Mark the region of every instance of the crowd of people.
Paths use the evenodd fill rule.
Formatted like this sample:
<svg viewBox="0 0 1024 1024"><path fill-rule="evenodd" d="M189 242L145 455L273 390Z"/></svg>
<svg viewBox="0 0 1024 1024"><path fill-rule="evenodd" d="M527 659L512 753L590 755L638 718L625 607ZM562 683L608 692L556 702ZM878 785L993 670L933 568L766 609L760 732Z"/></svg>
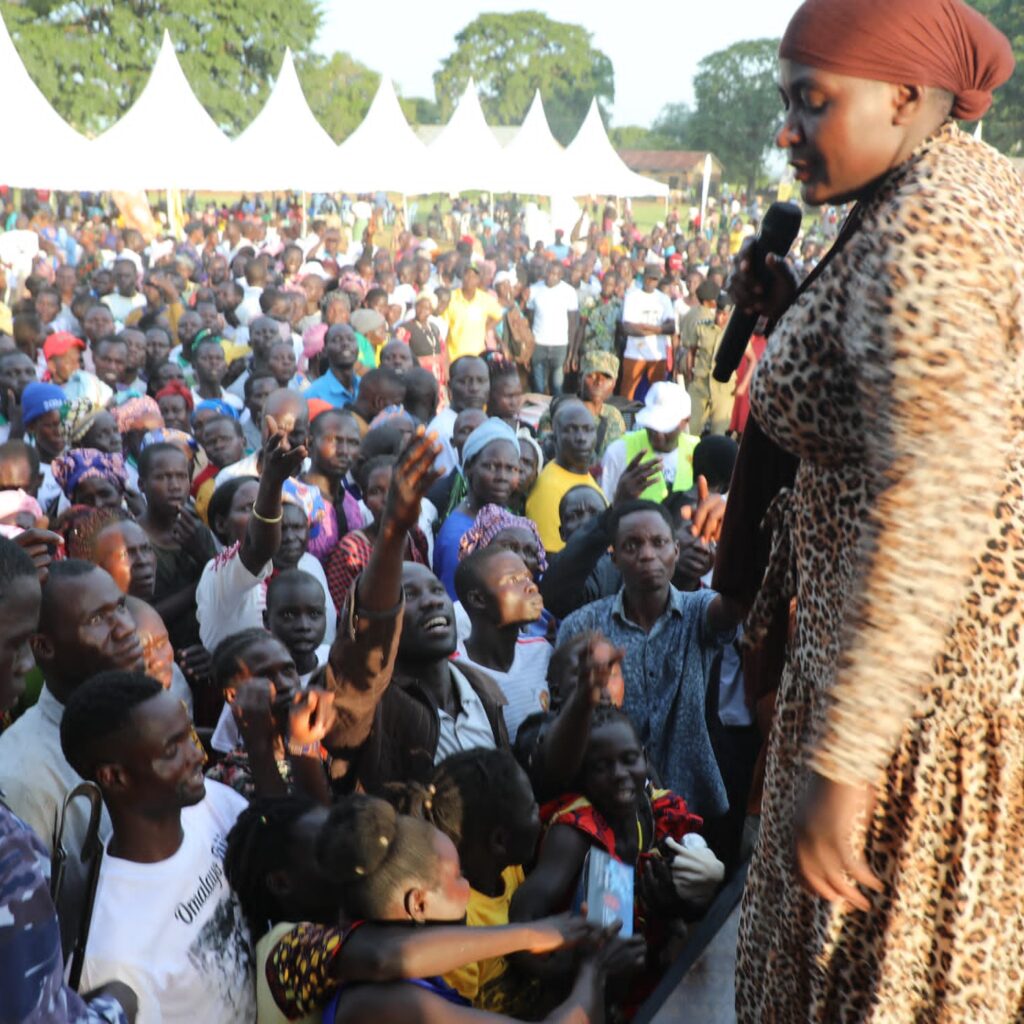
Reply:
<svg viewBox="0 0 1024 1024"><path fill-rule="evenodd" d="M83 196L6 195L0 341L0 1020L122 1024L632 1019L735 871L748 861L737 951L737 1019L835 1024L1020 1020L1023 944L1018 878L1024 821L1022 405L1024 190L1011 164L951 120L979 118L1014 67L1009 41L960 0L888 0L883 48L875 0L806 0L782 38L779 82L786 110L780 134L807 203L826 210L790 255L755 271L749 240L763 211L757 197L724 197L702 224L673 212L646 234L613 206L588 208L569 234L532 242L513 204L487 211L460 200L449 217L382 226L366 199L317 216L251 202L202 210L179 237L143 234ZM723 288L730 267L729 293L757 325L737 372L723 385L711 373L732 305Z"/></svg>
<svg viewBox="0 0 1024 1024"><path fill-rule="evenodd" d="M182 1021L333 1019L457 1020L474 1010L512 1018L562 1020L581 1010L627 1018L646 996L739 860L757 737L745 700L737 644L738 606L707 586L756 350L734 385L722 390L709 378L729 306L722 290L727 262L745 231L715 242L674 216L645 236L627 219L605 228L584 216L569 240L531 246L514 211L467 224L480 233L437 243L423 225L353 244L340 217L312 220L307 236L289 209L208 208L178 240L150 239L76 197L27 195L5 226L37 241L21 274L9 267L0 312L0 548L4 727L0 735L2 863L19 864L0 886L3 991L14 994L14 1019ZM633 883L623 936L581 912L593 850L629 865ZM67 960L82 996L62 984ZM43 867L60 862L51 888Z"/></svg>

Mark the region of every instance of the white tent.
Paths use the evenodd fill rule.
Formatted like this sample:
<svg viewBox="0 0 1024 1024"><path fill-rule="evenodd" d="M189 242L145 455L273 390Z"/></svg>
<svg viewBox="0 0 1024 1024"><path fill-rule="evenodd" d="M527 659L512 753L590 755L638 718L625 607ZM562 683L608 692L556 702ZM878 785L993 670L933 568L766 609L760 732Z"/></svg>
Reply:
<svg viewBox="0 0 1024 1024"><path fill-rule="evenodd" d="M179 189L236 190L237 170L233 165L229 139L217 126L194 94L179 64L169 34L165 31L158 56L146 85L129 110L110 128L90 144L88 172L80 176L91 181L102 180L104 190Z"/></svg>
<svg viewBox="0 0 1024 1024"><path fill-rule="evenodd" d="M595 98L592 102L588 113L575 138L565 150L565 182L569 187L565 190L573 195L614 195L624 197L653 196L666 197L669 192L668 185L635 173L623 162L609 140Z"/></svg>
<svg viewBox="0 0 1024 1024"><path fill-rule="evenodd" d="M336 172L334 189L343 189L358 193L381 191L397 192L408 195L430 192L440 187L433 171L433 163L426 146L418 139L403 113L390 78L382 76L377 92L364 119L337 149L335 159Z"/></svg>
<svg viewBox="0 0 1024 1024"><path fill-rule="evenodd" d="M547 120L539 90L537 90L523 123L510 143L503 149L500 191L520 193L526 195L553 195L572 191L565 179L566 158L565 151L552 134Z"/></svg>
<svg viewBox="0 0 1024 1024"><path fill-rule="evenodd" d="M310 109L299 80L290 49L286 48L280 71L266 103L254 119L231 144L232 179L235 189L248 192L299 189L311 192L332 191L338 188L337 147Z"/></svg>
<svg viewBox="0 0 1024 1024"><path fill-rule="evenodd" d="M428 148L445 191L458 192L474 190L494 191L502 187L503 150L487 124L476 93L474 82L471 78L448 123Z"/></svg>
<svg viewBox="0 0 1024 1024"><path fill-rule="evenodd" d="M53 108L29 75L0 16L0 95L5 96L4 127L6 143L0 150L0 183L15 187L33 187L68 190L105 187L102 182L87 180L82 173L85 154L91 143L72 128Z"/></svg>

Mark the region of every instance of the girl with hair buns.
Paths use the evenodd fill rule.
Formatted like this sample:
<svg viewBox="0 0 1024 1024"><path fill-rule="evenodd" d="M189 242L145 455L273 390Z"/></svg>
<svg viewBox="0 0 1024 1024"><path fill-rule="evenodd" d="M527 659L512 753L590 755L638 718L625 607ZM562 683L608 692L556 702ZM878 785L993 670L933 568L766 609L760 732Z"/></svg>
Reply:
<svg viewBox="0 0 1024 1024"><path fill-rule="evenodd" d="M488 957L502 957L518 952L544 954L608 935L579 918L560 917L511 926L466 929L464 922L469 893L453 843L425 821L402 815L382 800L361 796L347 797L328 810L303 796L258 798L239 817L226 842L225 871L252 929L257 955L258 1017L260 1024L339 1022L450 1022L509 1019L475 1012L436 976ZM550 1020L591 1020L602 998L602 964L619 949L610 943L600 959L587 962L572 996Z"/></svg>
<svg viewBox="0 0 1024 1024"><path fill-rule="evenodd" d="M779 686L767 764L760 839L750 868L741 921L737 971L739 1021L895 1022L1019 1022L1024 1004L1024 917L1021 913L1020 872L1024 833L1024 573L1024 322L1024 186L1009 160L958 128L952 119L979 120L1014 67L1010 44L984 17L960 0L807 0L796 12L781 42L779 80L786 116L779 135L809 205L855 203L833 247L797 292L783 260L769 257L765 279L754 278L748 249L741 251L732 291L738 306L767 318L770 340L750 386L751 413L731 487L714 587L740 600L753 597L761 520L774 525L771 552L746 634L754 638L796 598L795 626Z"/></svg>

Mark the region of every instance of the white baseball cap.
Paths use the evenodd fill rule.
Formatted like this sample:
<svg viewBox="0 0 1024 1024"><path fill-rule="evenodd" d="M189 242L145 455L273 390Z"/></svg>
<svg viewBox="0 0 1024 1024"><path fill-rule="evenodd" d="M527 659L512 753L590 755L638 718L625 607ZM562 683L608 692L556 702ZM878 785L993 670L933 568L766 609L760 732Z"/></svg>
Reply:
<svg viewBox="0 0 1024 1024"><path fill-rule="evenodd" d="M689 420L691 413L691 400L685 388L675 382L663 381L652 385L646 394L644 407L635 415L635 422L640 426L661 433L669 433L677 429L684 420Z"/></svg>

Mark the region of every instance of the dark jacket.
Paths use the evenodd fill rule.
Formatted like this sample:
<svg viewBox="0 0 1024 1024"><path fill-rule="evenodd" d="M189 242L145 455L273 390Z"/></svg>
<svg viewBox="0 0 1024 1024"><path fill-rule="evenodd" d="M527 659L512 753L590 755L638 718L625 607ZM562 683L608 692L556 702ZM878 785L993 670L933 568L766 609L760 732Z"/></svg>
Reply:
<svg viewBox="0 0 1024 1024"><path fill-rule="evenodd" d="M396 673L395 663L404 609L400 604L389 615L372 618L356 610L352 596L340 617L338 638L319 683L333 692L338 721L324 744L332 758L331 775L334 792L349 792L357 788L379 795L389 783L428 782L433 770L440 730L437 707L415 677ZM499 686L486 672L460 661L458 668L482 702L498 748L509 749L510 745L502 710L507 701Z"/></svg>

